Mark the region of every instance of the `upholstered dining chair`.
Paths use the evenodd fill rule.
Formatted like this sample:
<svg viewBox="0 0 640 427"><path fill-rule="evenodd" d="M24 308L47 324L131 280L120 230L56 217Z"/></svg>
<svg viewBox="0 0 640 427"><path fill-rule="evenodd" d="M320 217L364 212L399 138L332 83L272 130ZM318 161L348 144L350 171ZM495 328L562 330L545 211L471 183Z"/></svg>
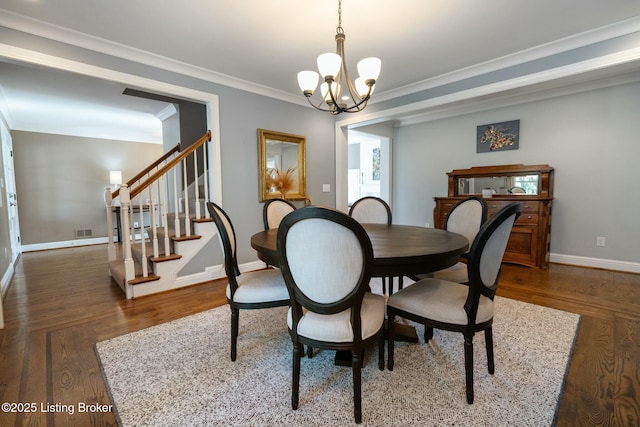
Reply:
<svg viewBox="0 0 640 427"><path fill-rule="evenodd" d="M382 198L371 196L365 196L355 201L351 206L349 210L349 215L355 219L360 223L367 223L388 224L392 224L392 213L388 204ZM393 293L393 277L389 277L389 293ZM382 293L386 293L386 278L382 277ZM398 287L402 287L402 278L399 278L400 282Z"/></svg>
<svg viewBox="0 0 640 427"><path fill-rule="evenodd" d="M349 215L361 223L368 223L391 224L392 220L392 214L389 206L382 198L371 196L367 196L359 199L352 204L349 210Z"/></svg>
<svg viewBox="0 0 640 427"><path fill-rule="evenodd" d="M503 208L486 222L477 234L472 244L467 264L469 280L468 285L432 278L423 279L390 296L387 302L388 326L388 370L394 370L394 343L395 331L394 323L396 315L425 325L425 343L433 338L433 329L461 332L464 337L465 373L467 403L472 404L474 400L473 371L473 337L476 332L484 331L489 373L494 374L494 363L492 325L494 313L494 299L497 288L501 264L512 227L521 211L522 203L514 202Z"/></svg>
<svg viewBox="0 0 640 427"><path fill-rule="evenodd" d="M263 221L265 230L273 229L278 227L282 219L289 213L295 210L296 208L292 203L286 200L278 198L270 199L265 202L263 206Z"/></svg>
<svg viewBox="0 0 640 427"><path fill-rule="evenodd" d="M298 409L301 360L304 345L316 348L336 350L350 350L353 375L353 397L355 422L360 423L362 418L361 389L362 349L370 342L378 342L378 368L384 370L384 336L385 298L368 292L373 255L372 244L366 232L358 222L341 212L322 207L306 207L295 211L284 218L279 228L277 239L277 247L282 259L281 268L291 301L287 322L293 345L292 394L292 409Z"/></svg>
<svg viewBox="0 0 640 427"><path fill-rule="evenodd" d="M445 229L462 235L466 237L471 245L482 225L486 222L488 213L487 203L483 198L474 196L462 200L456 203L451 209L447 215L445 222ZM411 279L418 280L429 277L461 283L468 283L467 264L461 261L448 268L431 273L412 276ZM460 257L466 260L469 252L467 252Z"/></svg>
<svg viewBox="0 0 640 427"><path fill-rule="evenodd" d="M225 211L215 203L207 202L207 208L217 227L220 244L224 255L224 264L228 282L226 293L227 300L231 310L231 343L230 356L232 361L236 360L239 325L239 310L244 309L262 309L289 305L289 295L280 270L276 269L269 269L240 273L237 262L236 251L236 237L232 223Z"/></svg>

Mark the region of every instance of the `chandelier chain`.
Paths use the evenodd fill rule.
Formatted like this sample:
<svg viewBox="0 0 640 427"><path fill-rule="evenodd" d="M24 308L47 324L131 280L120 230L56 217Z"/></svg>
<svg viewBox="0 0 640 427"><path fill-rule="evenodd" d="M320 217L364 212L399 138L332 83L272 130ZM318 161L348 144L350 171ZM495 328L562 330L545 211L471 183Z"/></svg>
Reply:
<svg viewBox="0 0 640 427"><path fill-rule="evenodd" d="M344 32L343 28L342 27L342 20L341 16L342 12L342 5L341 7L342 2L343 1L339 0L338 5L338 17L339 17L338 21L338 25L337 30L336 28L337 33L343 34Z"/></svg>

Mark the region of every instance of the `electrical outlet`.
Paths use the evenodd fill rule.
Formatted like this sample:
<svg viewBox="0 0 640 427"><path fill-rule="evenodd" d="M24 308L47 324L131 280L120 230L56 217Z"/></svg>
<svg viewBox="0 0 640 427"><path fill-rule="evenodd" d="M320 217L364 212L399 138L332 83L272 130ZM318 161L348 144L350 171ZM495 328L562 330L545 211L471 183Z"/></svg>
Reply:
<svg viewBox="0 0 640 427"><path fill-rule="evenodd" d="M139 222L135 221L134 224L134 228L138 228L139 226Z"/></svg>
<svg viewBox="0 0 640 427"><path fill-rule="evenodd" d="M600 237L600 236L596 238L596 246L601 247L605 247L605 237Z"/></svg>
<svg viewBox="0 0 640 427"><path fill-rule="evenodd" d="M428 223L425 223L425 227L428 228L430 228L430 223L426 222Z"/></svg>

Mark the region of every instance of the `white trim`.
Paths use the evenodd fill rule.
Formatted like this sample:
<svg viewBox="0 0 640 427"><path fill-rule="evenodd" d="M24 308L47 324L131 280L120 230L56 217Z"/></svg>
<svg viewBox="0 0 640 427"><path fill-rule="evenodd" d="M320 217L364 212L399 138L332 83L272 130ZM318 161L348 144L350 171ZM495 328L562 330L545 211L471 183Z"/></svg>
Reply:
<svg viewBox="0 0 640 427"><path fill-rule="evenodd" d="M603 269L607 270L618 271L640 274L640 263L624 261L603 259L579 256L560 254L551 253L549 261L555 263Z"/></svg>
<svg viewBox="0 0 640 427"><path fill-rule="evenodd" d="M2 9L0 9L0 26L2 26L82 48L109 55L207 81L300 105L308 105L306 98L300 95L279 90L182 62L101 38L54 25Z"/></svg>
<svg viewBox="0 0 640 427"><path fill-rule="evenodd" d="M415 93L466 79L493 72L528 62L558 54L593 44L630 34L640 31L640 15L616 23L597 28L573 35L515 53L491 60L418 82L396 89L379 93L369 102L371 104Z"/></svg>
<svg viewBox="0 0 640 427"><path fill-rule="evenodd" d="M99 238L84 239L50 242L22 245L22 253L36 251L65 248L81 246L85 246L108 243L108 237L97 237Z"/></svg>
<svg viewBox="0 0 640 427"><path fill-rule="evenodd" d="M10 263L10 264L5 272L5 273L0 282L0 299L4 298L9 287L9 285L14 273L14 263ZM0 322L1 320L1 314L0 316ZM0 309L0 314L1 312L1 307ZM0 300L0 304L1 306L1 302Z"/></svg>
<svg viewBox="0 0 640 427"><path fill-rule="evenodd" d="M125 59L234 88L304 106L311 108L304 97L203 68L94 36L38 20L0 8L0 25L12 29L101 53ZM379 93L371 100L371 104L484 74L527 62L557 54L640 31L640 15L608 25L593 29L485 62L399 88Z"/></svg>

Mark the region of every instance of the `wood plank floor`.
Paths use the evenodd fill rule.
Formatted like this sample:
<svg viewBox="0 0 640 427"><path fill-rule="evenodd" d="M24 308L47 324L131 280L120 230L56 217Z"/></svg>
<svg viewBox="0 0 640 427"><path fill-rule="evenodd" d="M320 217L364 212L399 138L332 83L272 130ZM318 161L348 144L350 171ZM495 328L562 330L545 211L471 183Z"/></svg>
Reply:
<svg viewBox="0 0 640 427"><path fill-rule="evenodd" d="M4 302L5 329L0 332L0 402L36 404L31 412L0 412L0 426L104 426L117 425L112 412L80 411L82 405L111 405L94 350L94 343L225 304L223 280L133 300L126 300L120 289L110 280L107 271L105 246L91 246L23 254L17 263L14 278ZM557 426L640 426L640 275L551 264L547 271L508 265L504 266L498 295L582 314L582 318L559 412Z"/></svg>

